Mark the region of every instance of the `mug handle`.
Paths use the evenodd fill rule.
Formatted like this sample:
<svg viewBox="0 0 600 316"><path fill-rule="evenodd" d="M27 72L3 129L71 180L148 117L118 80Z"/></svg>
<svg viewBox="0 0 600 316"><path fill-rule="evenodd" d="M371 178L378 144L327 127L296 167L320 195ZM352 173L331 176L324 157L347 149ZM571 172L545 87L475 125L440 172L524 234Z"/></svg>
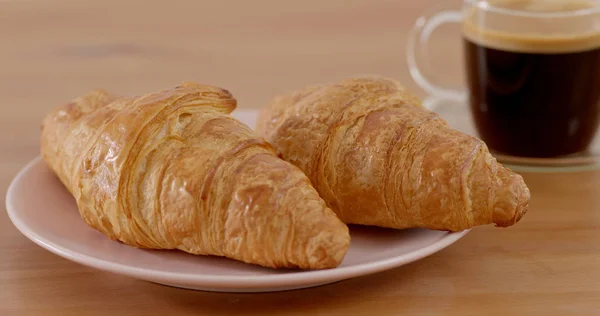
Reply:
<svg viewBox="0 0 600 316"><path fill-rule="evenodd" d="M466 93L461 90L443 86L434 83L429 79L425 77L422 71L423 67L419 66L418 57L423 57L425 64L423 65L427 70L429 67L428 51L426 45L431 35L436 28L445 23L459 23L462 19L462 12L457 10L445 10L437 12L430 16L422 16L417 20L410 33L407 45L407 60L411 76L415 82L429 94L437 97L462 101L466 99Z"/></svg>

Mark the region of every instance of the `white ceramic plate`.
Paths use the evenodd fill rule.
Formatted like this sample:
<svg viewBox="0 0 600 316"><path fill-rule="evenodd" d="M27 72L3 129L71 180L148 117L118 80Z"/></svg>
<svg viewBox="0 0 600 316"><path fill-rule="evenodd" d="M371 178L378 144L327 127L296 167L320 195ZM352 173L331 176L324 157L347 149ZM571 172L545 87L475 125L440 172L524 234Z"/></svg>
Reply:
<svg viewBox="0 0 600 316"><path fill-rule="evenodd" d="M351 246L341 265L335 269L312 271L268 269L220 257L196 256L177 251L141 250L110 240L84 223L79 214L74 200L42 160L37 158L24 167L10 185L6 200L8 214L15 226L26 236L40 246L64 258L99 269L162 284L191 289L230 292L263 292L305 288L370 274L404 265L432 254L450 245L465 235L467 231L455 233L417 229L404 231L364 227L351 227ZM235 115L253 127L256 111L238 111Z"/></svg>

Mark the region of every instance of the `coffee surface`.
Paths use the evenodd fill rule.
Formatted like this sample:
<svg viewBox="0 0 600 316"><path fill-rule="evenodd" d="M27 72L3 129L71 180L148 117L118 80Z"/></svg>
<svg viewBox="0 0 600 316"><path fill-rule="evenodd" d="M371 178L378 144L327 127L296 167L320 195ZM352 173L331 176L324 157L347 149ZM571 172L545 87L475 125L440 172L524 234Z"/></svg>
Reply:
<svg viewBox="0 0 600 316"><path fill-rule="evenodd" d="M519 0L499 0L495 1L485 1L486 5L474 6L466 11L462 27L464 37L485 47L522 52L545 52L552 53L582 51L600 47L600 14L597 2L578 0L565 1Z"/></svg>

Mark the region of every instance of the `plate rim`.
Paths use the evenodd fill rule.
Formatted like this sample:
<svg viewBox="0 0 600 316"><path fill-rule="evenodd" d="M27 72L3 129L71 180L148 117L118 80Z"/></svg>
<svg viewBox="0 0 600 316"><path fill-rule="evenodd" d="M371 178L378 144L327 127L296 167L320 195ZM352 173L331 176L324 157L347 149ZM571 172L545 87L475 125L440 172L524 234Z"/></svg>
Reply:
<svg viewBox="0 0 600 316"><path fill-rule="evenodd" d="M296 271L288 273L250 276L245 276L194 274L166 271L159 271L115 262L83 254L50 241L31 229L19 216L13 201L16 197L15 191L18 183L38 165L45 163L41 156L37 156L20 169L9 185L5 199L6 209L9 218L15 227L26 237L39 246L54 254L74 262L100 270L147 280L168 280L176 283L216 285L222 287L253 287L262 287L279 286L283 284L302 284L319 282L334 281L372 274L401 266L427 257L451 245L466 235L471 229L464 230L459 232L448 232L438 240L427 246L410 252L406 254L372 262L343 267L338 267L329 269Z"/></svg>

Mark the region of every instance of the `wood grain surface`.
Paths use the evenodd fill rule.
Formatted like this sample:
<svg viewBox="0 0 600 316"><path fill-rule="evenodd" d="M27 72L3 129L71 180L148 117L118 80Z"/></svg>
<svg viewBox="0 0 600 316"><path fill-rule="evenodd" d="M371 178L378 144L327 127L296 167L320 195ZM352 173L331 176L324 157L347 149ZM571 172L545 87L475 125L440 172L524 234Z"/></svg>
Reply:
<svg viewBox="0 0 600 316"><path fill-rule="evenodd" d="M422 95L408 74L404 50L408 31L423 9L435 3L459 6L459 1L312 0L302 1L257 0L253 1L17 0L0 0L0 191L5 192L16 171L39 154L39 124L44 114L51 108L98 86L122 94L142 93L174 85L183 80L194 80L228 88L245 108L259 108L275 94L316 82L328 82L358 74L379 74L397 78ZM524 173L533 197L530 211L518 225L508 229L479 227L454 245L423 260L390 271L311 289L267 294L225 294L190 291L161 286L88 268L53 255L32 243L15 229L5 212L0 212L0 315L266 315L396 315L412 313L426 315L600 315L600 171L566 173ZM431 49L435 72L442 80L459 82L461 61L458 27L442 27Z"/></svg>

